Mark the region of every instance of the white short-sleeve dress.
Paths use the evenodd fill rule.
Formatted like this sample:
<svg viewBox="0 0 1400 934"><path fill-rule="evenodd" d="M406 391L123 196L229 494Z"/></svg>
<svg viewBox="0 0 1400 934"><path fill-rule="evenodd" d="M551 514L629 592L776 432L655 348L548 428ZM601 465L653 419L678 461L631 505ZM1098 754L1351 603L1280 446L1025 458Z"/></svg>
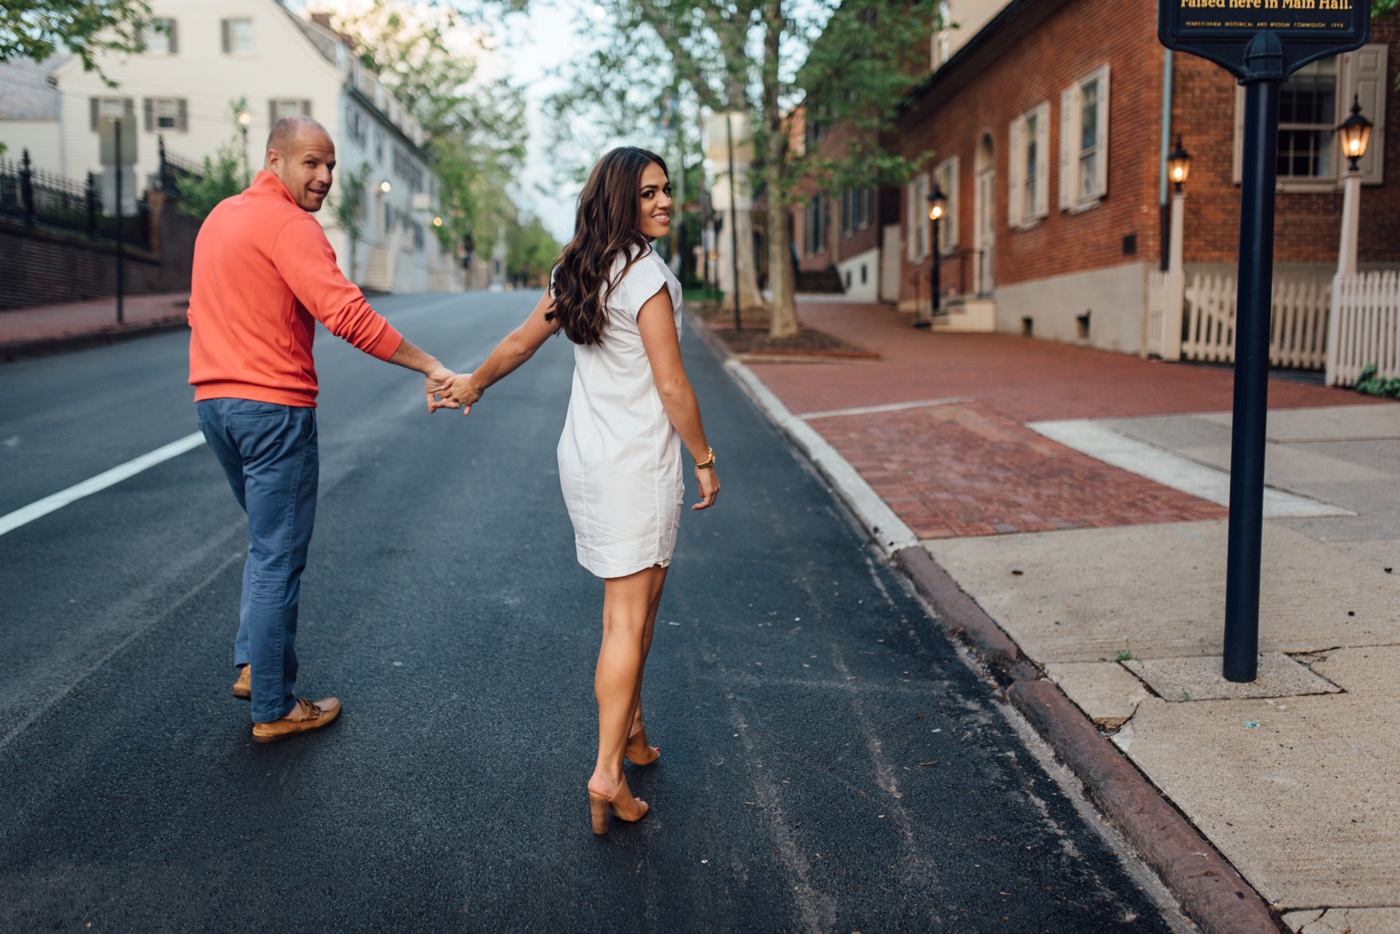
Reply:
<svg viewBox="0 0 1400 934"><path fill-rule="evenodd" d="M656 565L668 566L673 553L684 494L680 439L664 411L638 328L638 312L663 286L669 290L678 331L681 323L681 290L679 282L655 251L649 249L628 270L607 301L608 318L599 345L574 345L575 369L566 423L557 448L561 487L575 532L578 562L601 578L622 577ZM614 262L612 276L619 275L625 260L621 256Z"/></svg>

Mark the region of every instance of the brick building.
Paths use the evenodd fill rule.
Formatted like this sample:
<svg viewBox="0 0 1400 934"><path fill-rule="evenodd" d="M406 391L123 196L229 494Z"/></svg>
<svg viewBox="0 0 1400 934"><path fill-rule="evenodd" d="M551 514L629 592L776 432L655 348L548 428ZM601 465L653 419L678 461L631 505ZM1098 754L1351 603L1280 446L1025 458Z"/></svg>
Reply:
<svg viewBox="0 0 1400 934"><path fill-rule="evenodd" d="M1011 0L954 51L909 95L893 147L910 158L930 155L931 174L917 176L899 198L899 307L910 312L928 297L930 235L925 198L932 177L949 197L946 221L940 222L940 273L951 326L1012 332L1138 353L1146 340L1149 273L1158 268L1164 251L1163 218L1168 199L1164 156L1179 134L1194 158L1187 190L1185 240L1186 272L1233 268L1238 239L1241 90L1225 70L1189 55L1169 55L1157 40L1155 0ZM1396 83L1400 21L1393 17L1375 21L1367 48L1308 66L1283 85L1275 260L1281 275L1329 279L1336 266L1342 207L1341 159L1333 132L1356 96L1376 128L1363 168L1359 259L1362 269L1400 265L1400 146L1387 139L1386 119L1400 104Z"/></svg>

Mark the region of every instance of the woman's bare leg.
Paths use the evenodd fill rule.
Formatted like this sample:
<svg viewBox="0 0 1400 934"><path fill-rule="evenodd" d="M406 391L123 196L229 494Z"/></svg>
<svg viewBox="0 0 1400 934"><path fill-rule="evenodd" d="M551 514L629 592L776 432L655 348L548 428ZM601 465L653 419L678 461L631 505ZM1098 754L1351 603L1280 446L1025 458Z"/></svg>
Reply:
<svg viewBox="0 0 1400 934"><path fill-rule="evenodd" d="M595 693L599 714L599 741L594 773L587 784L591 792L611 795L622 781L622 760L637 698L645 655L644 646L649 646L649 620L653 621L665 573L665 568L653 567L625 577L605 579L602 642L595 671Z"/></svg>
<svg viewBox="0 0 1400 934"><path fill-rule="evenodd" d="M648 611L642 647L642 668L638 680L629 734L636 732L644 727L641 705L641 692L645 666L653 638L655 625L663 590L667 568L658 568L660 579L655 590L655 594Z"/></svg>

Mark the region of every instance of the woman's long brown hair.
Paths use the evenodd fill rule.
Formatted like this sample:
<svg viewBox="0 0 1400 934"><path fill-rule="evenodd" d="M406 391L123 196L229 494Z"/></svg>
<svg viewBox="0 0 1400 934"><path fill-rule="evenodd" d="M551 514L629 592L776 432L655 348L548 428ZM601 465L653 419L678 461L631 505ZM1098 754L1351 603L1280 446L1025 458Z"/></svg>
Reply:
<svg viewBox="0 0 1400 934"><path fill-rule="evenodd" d="M632 264L644 255L650 246L640 229L640 178L648 165L655 163L670 177L664 160L654 153L635 147L620 147L605 154L594 168L579 198L574 236L564 248L554 268L552 291L555 306L546 319L558 321L561 330L572 342L585 345L600 343L607 320L607 301ZM609 276L617 256L626 255L626 263L615 279Z"/></svg>

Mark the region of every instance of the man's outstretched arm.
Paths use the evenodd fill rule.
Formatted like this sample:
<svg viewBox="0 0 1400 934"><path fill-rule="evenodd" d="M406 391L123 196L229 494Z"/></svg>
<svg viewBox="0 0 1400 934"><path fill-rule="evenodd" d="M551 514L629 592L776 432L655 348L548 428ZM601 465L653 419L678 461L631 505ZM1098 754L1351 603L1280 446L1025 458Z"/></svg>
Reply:
<svg viewBox="0 0 1400 934"><path fill-rule="evenodd" d="M441 407L458 408L458 403L437 398L437 393L455 374L444 366L434 357L423 351L405 337L387 362L422 373L425 377L425 390L428 407L430 413Z"/></svg>

